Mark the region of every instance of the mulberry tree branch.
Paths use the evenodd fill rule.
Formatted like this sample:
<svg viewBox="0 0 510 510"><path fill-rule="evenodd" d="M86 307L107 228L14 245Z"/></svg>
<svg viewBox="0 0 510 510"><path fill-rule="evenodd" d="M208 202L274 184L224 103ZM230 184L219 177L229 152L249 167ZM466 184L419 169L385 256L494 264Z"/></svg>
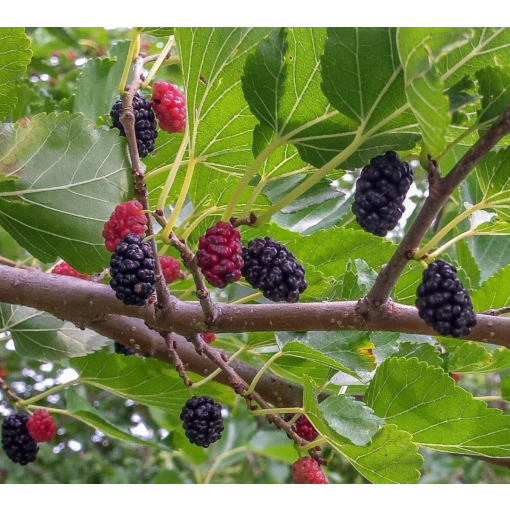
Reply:
<svg viewBox="0 0 510 510"><path fill-rule="evenodd" d="M364 302L369 307L379 307L387 302L403 270L415 251L417 251L422 240L453 192L469 174L480 160L505 136L510 133L510 106L508 106L492 126L471 148L445 177L441 178L438 174L434 175L433 185L429 187L429 195L425 201L423 206L416 219L399 245L388 263L382 269L378 276L374 285L367 295Z"/></svg>
<svg viewBox="0 0 510 510"><path fill-rule="evenodd" d="M333 331L337 330L388 331L429 335L436 335L420 318L415 307L392 303L383 317L376 315L365 318L358 313L358 301L281 304L234 304L216 303L218 315L213 323L207 323L199 303L178 301L171 314L165 313L155 317L151 305L143 307L126 306L115 297L114 293L108 286L83 280L4 266L0 265L0 302L32 307L73 322L79 326L88 326L91 321L104 319L112 314L140 319L159 331L171 331L186 336L207 331L235 333L262 331ZM478 314L478 323L464 339L510 347L510 317Z"/></svg>

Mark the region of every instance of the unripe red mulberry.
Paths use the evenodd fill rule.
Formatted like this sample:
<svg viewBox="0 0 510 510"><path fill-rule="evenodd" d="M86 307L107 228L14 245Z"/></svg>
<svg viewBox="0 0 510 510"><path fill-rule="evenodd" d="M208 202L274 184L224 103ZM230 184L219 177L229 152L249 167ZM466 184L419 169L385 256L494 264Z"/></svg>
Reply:
<svg viewBox="0 0 510 510"><path fill-rule="evenodd" d="M208 333L202 333L202 339L208 344L210 344L214 342L216 338L216 337L215 333L211 332L206 332Z"/></svg>
<svg viewBox="0 0 510 510"><path fill-rule="evenodd" d="M90 279L90 275L80 273L70 266L67 262L63 261L55 266L52 270L52 274L55 274L67 276L88 280Z"/></svg>
<svg viewBox="0 0 510 510"><path fill-rule="evenodd" d="M105 223L102 235L105 240L105 244L108 251L114 252L117 246L125 237L129 233L135 234L143 237L145 233L148 221L146 216L143 212L143 206L137 201L129 201L116 206L114 211L111 215L109 220Z"/></svg>
<svg viewBox="0 0 510 510"><path fill-rule="evenodd" d="M199 250L197 254L197 262L208 282L212 285L219 288L224 288L229 284L239 280L241 276L241 270L244 265L242 247L240 239L240 233L229 223L220 221L208 229L205 235L201 236L199 242Z"/></svg>
<svg viewBox="0 0 510 510"><path fill-rule="evenodd" d="M186 98L175 84L162 81L158 81L153 84L153 91L151 105L156 115L161 129L170 133L183 132L186 124Z"/></svg>
<svg viewBox="0 0 510 510"><path fill-rule="evenodd" d="M179 278L180 274L181 267L180 266L180 262L176 259L170 256L161 256L160 261L161 269L164 277L167 284L169 284L173 282Z"/></svg>
<svg viewBox="0 0 510 510"><path fill-rule="evenodd" d="M27 420L27 429L36 442L48 442L54 439L56 435L56 426L54 421L50 414L45 410L38 410Z"/></svg>
<svg viewBox="0 0 510 510"><path fill-rule="evenodd" d="M292 475L294 484L326 484L326 477L319 463L315 460L309 457L302 457L292 465Z"/></svg>

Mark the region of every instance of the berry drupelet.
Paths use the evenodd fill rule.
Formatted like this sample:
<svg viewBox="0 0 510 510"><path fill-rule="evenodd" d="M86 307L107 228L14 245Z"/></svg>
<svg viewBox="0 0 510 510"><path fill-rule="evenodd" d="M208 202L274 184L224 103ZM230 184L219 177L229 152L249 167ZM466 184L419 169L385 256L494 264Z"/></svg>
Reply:
<svg viewBox="0 0 510 510"><path fill-rule="evenodd" d="M191 443L206 448L211 444L219 440L224 429L220 405L214 402L212 398L206 396L200 397L195 396L189 399L183 407L180 416L186 436Z"/></svg>
<svg viewBox="0 0 510 510"><path fill-rule="evenodd" d="M156 127L156 122L154 113L150 104L145 98L137 92L133 98L133 110L135 118L135 132L139 156L142 158L145 157L155 149L155 140L158 135ZM120 117L122 110L122 100L118 99L109 112L113 122L113 127L119 129L121 136L126 136L124 128L120 121Z"/></svg>
<svg viewBox="0 0 510 510"><path fill-rule="evenodd" d="M266 298L276 302L283 301L293 303L298 301L301 293L305 291L308 284L304 278L305 270L303 266L297 262L295 256L287 250L285 246L269 237L262 239L251 240L247 248L243 249L244 266L242 269L242 273L246 280L253 288L261 290Z"/></svg>
<svg viewBox="0 0 510 510"><path fill-rule="evenodd" d="M452 336L456 338L468 335L477 321L469 293L464 287L457 275L457 269L452 264L440 259L431 263L424 272L422 282L417 290L416 304L421 318L439 334L445 336Z"/></svg>
<svg viewBox="0 0 510 510"><path fill-rule="evenodd" d="M205 234L199 238L199 249L197 253L197 263L208 282L215 287L223 288L241 278L241 270L244 264L242 246L240 239L240 233L229 223L219 221L207 230Z"/></svg>
<svg viewBox="0 0 510 510"><path fill-rule="evenodd" d="M413 181L413 170L407 162L401 161L397 153L393 151L387 151L384 155L380 155L371 159L369 164L363 168L357 181L352 210L360 226L365 230L378 236L384 236L396 227L405 209L403 204L407 193Z"/></svg>
<svg viewBox="0 0 510 510"><path fill-rule="evenodd" d="M133 234L128 234L121 243L118 244L115 251L112 255L110 263L110 274L112 278L110 282L110 286L115 292L118 299L123 301L127 305L143 306L155 291L155 263L154 254L151 246L148 242L143 242L140 236Z"/></svg>

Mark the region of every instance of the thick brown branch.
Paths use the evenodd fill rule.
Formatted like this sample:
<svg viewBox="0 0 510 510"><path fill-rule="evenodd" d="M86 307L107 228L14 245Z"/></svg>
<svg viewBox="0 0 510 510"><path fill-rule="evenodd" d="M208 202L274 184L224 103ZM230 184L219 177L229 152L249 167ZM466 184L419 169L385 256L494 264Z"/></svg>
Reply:
<svg viewBox="0 0 510 510"><path fill-rule="evenodd" d="M161 335L147 327L142 320L112 315L104 319L91 322L88 327L99 333L139 352L148 353L159 360L169 363L167 346ZM302 386L285 380L271 373L265 373L257 385L257 392L268 402L278 407L289 407L302 406ZM186 370L204 376L208 376L217 369L217 365L206 357L197 354L192 344L185 338L177 334L172 334L171 338L174 343L176 351ZM256 367L238 360L231 362L230 366L240 378L250 384L258 372ZM223 384L230 385L230 381L225 373L221 372L214 380Z"/></svg>
<svg viewBox="0 0 510 510"><path fill-rule="evenodd" d="M402 272L413 253L417 250L423 238L452 193L469 174L480 160L505 136L510 133L510 106L503 113L493 125L475 144L454 167L446 177L440 179L436 178L429 190L429 195L415 221L399 245L391 259L381 270L373 287L368 294L365 301L368 306L381 306L387 302Z"/></svg>
<svg viewBox="0 0 510 510"><path fill-rule="evenodd" d="M218 316L212 325L206 322L200 304L191 302L178 302L171 314L163 314L155 318L151 307L128 307L115 298L113 291L107 286L74 278L0 266L0 302L33 307L78 324L88 325L91 320L103 320L109 313L139 318L161 331L174 331L186 336L206 331L223 332L278 331L357 330L368 331L389 331L429 335L436 334L419 317L415 307L393 304L389 307L385 316L368 317L365 321L357 309L358 303L354 301L258 305L236 305L217 303ZM478 314L478 322L467 339L510 347L510 318Z"/></svg>

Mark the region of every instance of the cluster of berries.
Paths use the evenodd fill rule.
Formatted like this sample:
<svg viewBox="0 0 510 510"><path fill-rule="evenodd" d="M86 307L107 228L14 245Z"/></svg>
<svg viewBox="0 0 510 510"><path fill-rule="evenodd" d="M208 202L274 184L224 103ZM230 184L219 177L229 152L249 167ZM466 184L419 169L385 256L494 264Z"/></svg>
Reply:
<svg viewBox="0 0 510 510"><path fill-rule="evenodd" d="M371 159L369 164L363 168L357 181L352 210L360 227L375 235L384 236L396 227L405 210L404 202L413 180L413 171L409 164L400 160L398 154L393 151L388 151ZM477 322L470 295L456 275L457 270L452 264L440 259L430 264L424 272L422 282L417 290L416 304L421 318L439 334L445 336L461 337L468 335Z"/></svg>
<svg viewBox="0 0 510 510"><path fill-rule="evenodd" d="M280 301L297 302L301 294L307 287L304 267L297 262L295 257L281 244L268 237L251 240L246 249L242 247L239 231L229 223L219 221L208 229L204 235L200 237L197 258L198 264L208 282L215 287L223 288L244 276L247 282L255 289L261 290L266 298L276 302Z"/></svg>
<svg viewBox="0 0 510 510"><path fill-rule="evenodd" d="M7 416L2 423L1 442L3 449L10 460L21 465L26 465L36 460L39 447L37 443L48 442L54 439L56 435L56 426L53 419L46 410L36 410L32 416L18 413Z"/></svg>
<svg viewBox="0 0 510 510"><path fill-rule="evenodd" d="M158 135L156 117L161 129L170 133L179 133L184 131L186 120L186 98L175 84L160 81L153 84L151 102L137 92L133 98L133 111L135 118L135 132L139 156L145 157L155 149L155 141ZM120 99L115 102L110 111L113 127L119 129L120 135L126 137L125 130L120 120L123 108L122 100Z"/></svg>

